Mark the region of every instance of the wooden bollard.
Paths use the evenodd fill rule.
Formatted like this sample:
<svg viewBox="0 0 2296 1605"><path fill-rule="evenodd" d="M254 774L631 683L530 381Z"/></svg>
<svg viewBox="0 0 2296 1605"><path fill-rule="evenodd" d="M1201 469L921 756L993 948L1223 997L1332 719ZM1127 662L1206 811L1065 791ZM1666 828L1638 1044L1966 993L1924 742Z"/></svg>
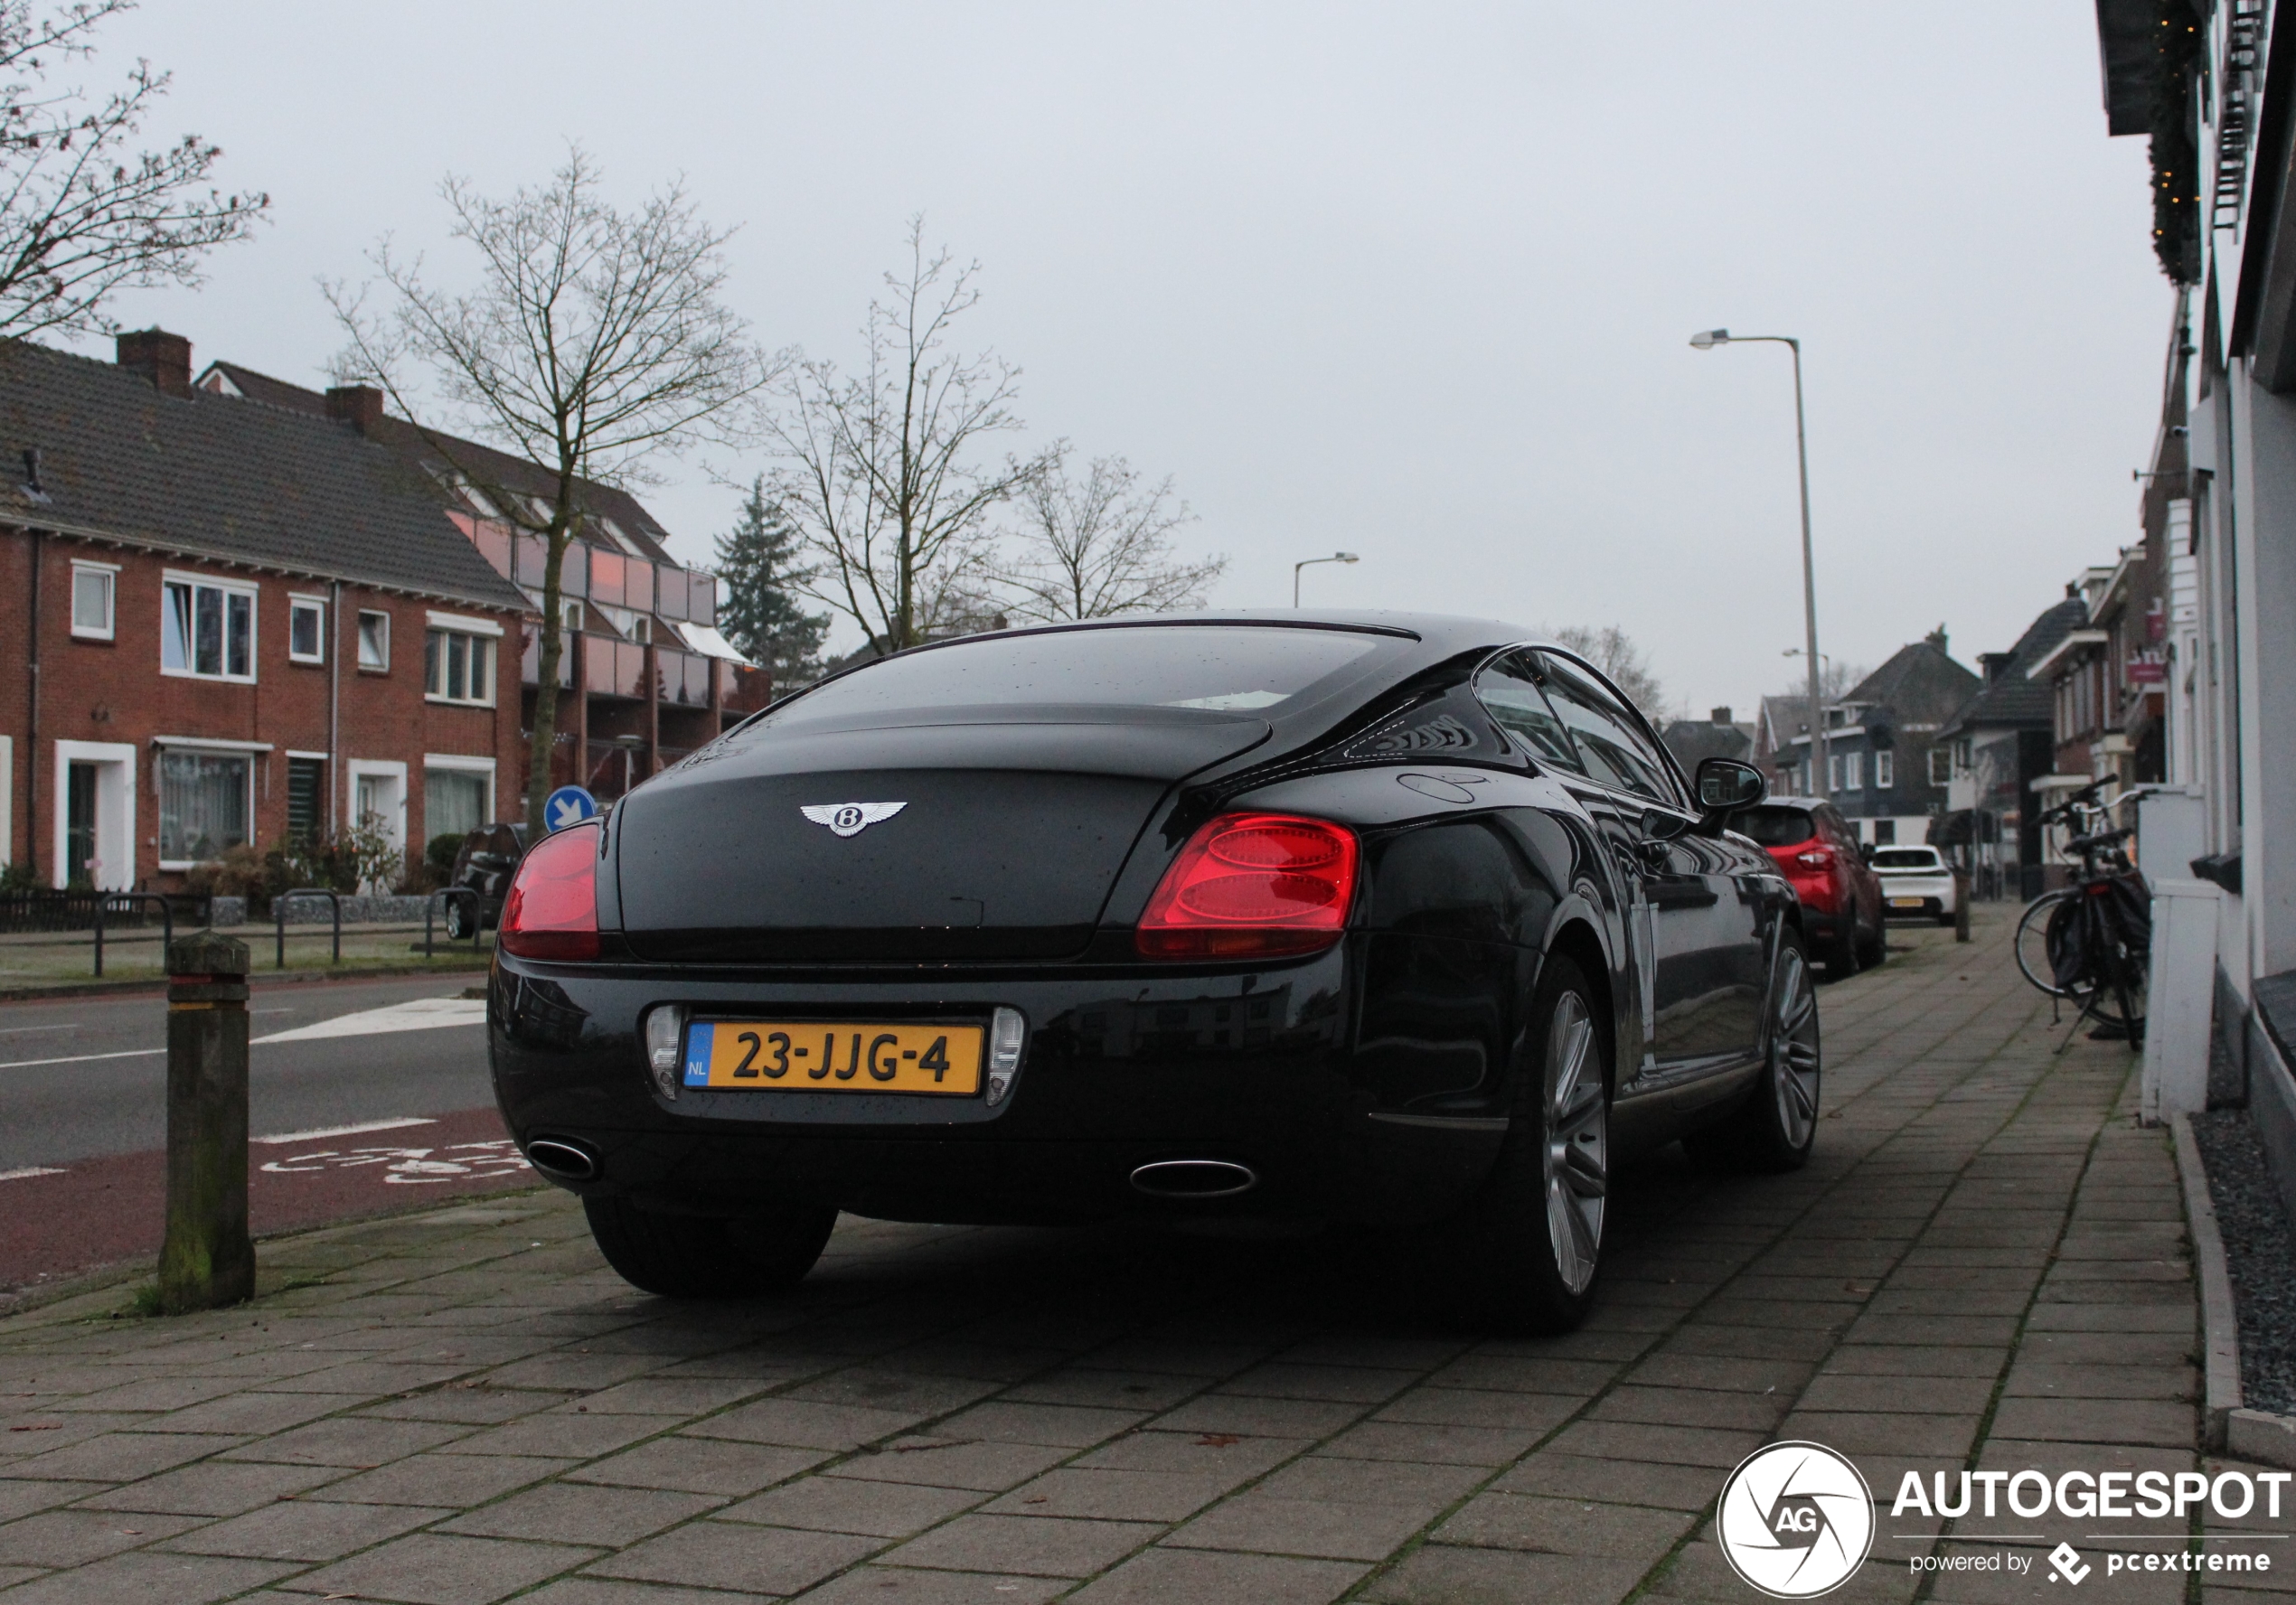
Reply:
<svg viewBox="0 0 2296 1605"><path fill-rule="evenodd" d="M249 1232L248 1145L249 1141L249 951L244 943L210 931L178 939L169 946L166 1219L159 1271L159 1301L169 1315L228 1305L250 1298L254 1290L254 1253Z"/></svg>

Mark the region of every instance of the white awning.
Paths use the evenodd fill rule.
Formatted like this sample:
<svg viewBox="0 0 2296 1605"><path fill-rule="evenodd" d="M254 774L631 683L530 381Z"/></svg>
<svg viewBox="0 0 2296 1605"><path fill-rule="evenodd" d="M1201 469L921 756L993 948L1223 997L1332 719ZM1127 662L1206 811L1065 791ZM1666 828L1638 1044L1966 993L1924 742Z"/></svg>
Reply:
<svg viewBox="0 0 2296 1605"><path fill-rule="evenodd" d="M274 750L274 744L260 742L231 739L161 735L151 737L153 746L192 750L205 750L237 753L268 753Z"/></svg>
<svg viewBox="0 0 2296 1605"><path fill-rule="evenodd" d="M673 622L673 627L677 630L691 650L702 655L750 666L750 661L732 646L724 635L714 627L691 623Z"/></svg>

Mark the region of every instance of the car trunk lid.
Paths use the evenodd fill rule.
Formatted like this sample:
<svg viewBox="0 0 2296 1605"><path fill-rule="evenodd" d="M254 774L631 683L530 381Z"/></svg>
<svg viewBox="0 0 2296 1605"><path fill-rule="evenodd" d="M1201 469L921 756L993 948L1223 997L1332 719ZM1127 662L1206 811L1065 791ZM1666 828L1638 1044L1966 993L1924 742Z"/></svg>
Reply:
<svg viewBox="0 0 2296 1605"><path fill-rule="evenodd" d="M635 955L654 962L734 962L1057 959L1077 955L1088 943L1111 886L1136 839L1174 783L1266 740L1265 721L1217 715L1130 711L1121 722L1055 712L1031 718L1006 707L991 718L961 718L936 709L933 723L762 726L703 752L621 801L614 822L623 931Z"/></svg>

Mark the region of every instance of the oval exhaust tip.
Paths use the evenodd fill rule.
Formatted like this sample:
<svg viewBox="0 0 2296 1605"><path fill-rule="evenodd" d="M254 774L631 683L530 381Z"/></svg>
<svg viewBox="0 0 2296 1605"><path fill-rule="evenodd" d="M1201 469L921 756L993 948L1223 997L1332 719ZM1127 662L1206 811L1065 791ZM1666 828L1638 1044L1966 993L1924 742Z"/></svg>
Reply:
<svg viewBox="0 0 2296 1605"><path fill-rule="evenodd" d="M1209 1199L1237 1196L1255 1187L1259 1178L1253 1169L1237 1162L1212 1159L1172 1159L1143 1164L1131 1172L1131 1184L1138 1190L1155 1197L1193 1199Z"/></svg>
<svg viewBox="0 0 2296 1605"><path fill-rule="evenodd" d="M529 1142L525 1149L526 1158L537 1169L552 1178L575 1181L595 1180L601 1170L596 1157L585 1148L566 1140L549 1138L538 1138Z"/></svg>

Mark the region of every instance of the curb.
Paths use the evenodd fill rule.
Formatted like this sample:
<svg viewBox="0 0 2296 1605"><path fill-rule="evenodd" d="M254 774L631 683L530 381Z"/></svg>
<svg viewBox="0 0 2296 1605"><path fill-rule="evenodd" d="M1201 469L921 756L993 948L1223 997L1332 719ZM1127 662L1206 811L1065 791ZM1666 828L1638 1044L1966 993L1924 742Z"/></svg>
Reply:
<svg viewBox="0 0 2296 1605"><path fill-rule="evenodd" d="M2277 1466L2296 1468L2296 1419L2245 1407L2243 1401L2236 1315L2226 1257L2204 1167L2188 1113L2171 1115L2170 1123L2199 1289L2202 1315L2205 1387L2203 1447L2210 1451Z"/></svg>
<svg viewBox="0 0 2296 1605"><path fill-rule="evenodd" d="M334 981L419 976L432 974L468 974L491 968L492 951L488 950L484 962L466 964L350 965L325 970L253 971L249 981L259 988L282 984L303 984ZM24 1001L122 994L165 992L167 984L164 975L19 987L0 988L0 1005Z"/></svg>

